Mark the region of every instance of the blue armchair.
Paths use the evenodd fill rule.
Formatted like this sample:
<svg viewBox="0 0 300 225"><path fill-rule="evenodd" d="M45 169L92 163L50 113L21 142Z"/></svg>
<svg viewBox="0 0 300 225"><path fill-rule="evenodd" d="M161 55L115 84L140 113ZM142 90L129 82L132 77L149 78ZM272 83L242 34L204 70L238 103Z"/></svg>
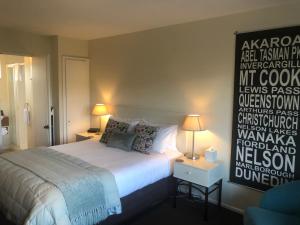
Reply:
<svg viewBox="0 0 300 225"><path fill-rule="evenodd" d="M273 188L265 192L261 200L260 207L250 207L246 209L244 217L244 225L300 225L300 181L296 181L288 183Z"/></svg>

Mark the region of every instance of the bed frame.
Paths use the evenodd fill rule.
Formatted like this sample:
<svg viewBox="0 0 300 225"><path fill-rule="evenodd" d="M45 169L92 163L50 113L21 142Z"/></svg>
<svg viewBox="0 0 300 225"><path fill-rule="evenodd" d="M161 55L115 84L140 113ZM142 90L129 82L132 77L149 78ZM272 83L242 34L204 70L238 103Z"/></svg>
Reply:
<svg viewBox="0 0 300 225"><path fill-rule="evenodd" d="M118 215L113 215L109 217L105 220L99 223L98 225L112 225L121 224L133 218L139 214L152 207L160 203L175 194L175 181L173 177L169 176L158 181L145 187L130 194L122 198L121 199L122 209L122 213Z"/></svg>

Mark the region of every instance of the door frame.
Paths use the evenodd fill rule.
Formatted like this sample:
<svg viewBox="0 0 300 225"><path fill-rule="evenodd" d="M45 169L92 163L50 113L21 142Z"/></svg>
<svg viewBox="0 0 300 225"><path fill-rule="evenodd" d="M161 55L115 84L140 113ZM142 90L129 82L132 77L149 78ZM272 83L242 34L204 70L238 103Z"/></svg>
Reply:
<svg viewBox="0 0 300 225"><path fill-rule="evenodd" d="M32 57L30 58L37 57L41 57L45 58L46 68L46 81L47 85L48 103L48 108L47 110L49 127L48 134L48 145L49 145L54 142L52 142L52 138L51 134L52 126L50 122L51 120L51 115L50 110L53 105L52 79L51 79L53 75L51 69L51 55L49 54L44 54L38 55L40 54L34 55L14 52L6 51L1 51L0 55L1 54L4 55L8 55L24 57ZM1 149L1 145L0 147Z"/></svg>
<svg viewBox="0 0 300 225"><path fill-rule="evenodd" d="M44 61L45 59L46 78L47 94L48 98L47 111L47 116L48 120L46 125L45 123L44 126L48 126L47 132L48 131L47 135L48 137L48 146L50 146L53 142L52 138L51 131L53 128L51 122L51 108L53 105L53 98L52 93L53 95L52 88L52 79L51 73L52 75L51 66L51 56L50 54L47 54L43 55L34 55L28 56L26 57L37 58L43 58ZM31 72L33 69L34 68L31 68Z"/></svg>
<svg viewBox="0 0 300 225"><path fill-rule="evenodd" d="M51 58L50 54L48 54L45 56L46 64L46 74L48 93L48 111L47 109L48 117L48 125L49 127L48 132L49 142L48 144L50 145L55 143L55 132L54 130L54 135L52 138L52 134L51 131L55 129L54 124L54 122L52 126L51 119L51 109L53 106L53 96L52 85L51 73L52 75L51 66Z"/></svg>
<svg viewBox="0 0 300 225"><path fill-rule="evenodd" d="M61 79L59 79L60 94L59 99L60 104L60 109L63 109L59 111L60 125L60 144L64 144L68 143L68 135L67 116L67 97L66 93L67 93L66 73L66 62L69 60L79 61L88 62L90 65L90 61L89 58L85 57L69 56L63 55L62 58L62 74Z"/></svg>

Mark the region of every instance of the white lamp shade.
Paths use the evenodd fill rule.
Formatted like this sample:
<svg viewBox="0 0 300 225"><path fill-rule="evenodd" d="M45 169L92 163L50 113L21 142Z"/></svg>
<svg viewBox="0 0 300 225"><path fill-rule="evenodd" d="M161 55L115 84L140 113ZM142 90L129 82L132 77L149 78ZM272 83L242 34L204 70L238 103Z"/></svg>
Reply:
<svg viewBox="0 0 300 225"><path fill-rule="evenodd" d="M92 115L97 116L103 116L108 114L106 106L103 104L96 104L93 109L92 114Z"/></svg>
<svg viewBox="0 0 300 225"><path fill-rule="evenodd" d="M183 123L182 128L183 130L192 131L203 131L204 129L202 123L200 119L200 115L196 114L192 115L187 115L184 120Z"/></svg>

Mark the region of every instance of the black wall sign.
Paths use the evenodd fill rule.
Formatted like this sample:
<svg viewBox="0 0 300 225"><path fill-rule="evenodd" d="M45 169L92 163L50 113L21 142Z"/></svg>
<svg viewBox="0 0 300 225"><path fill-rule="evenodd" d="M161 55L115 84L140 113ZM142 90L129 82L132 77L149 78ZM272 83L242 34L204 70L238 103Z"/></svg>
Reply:
<svg viewBox="0 0 300 225"><path fill-rule="evenodd" d="M266 190L271 187L293 180L300 179L300 131L299 127L300 101L300 27L293 27L238 34L236 36L234 100L233 115L232 145L230 175L230 181L257 189Z"/></svg>

